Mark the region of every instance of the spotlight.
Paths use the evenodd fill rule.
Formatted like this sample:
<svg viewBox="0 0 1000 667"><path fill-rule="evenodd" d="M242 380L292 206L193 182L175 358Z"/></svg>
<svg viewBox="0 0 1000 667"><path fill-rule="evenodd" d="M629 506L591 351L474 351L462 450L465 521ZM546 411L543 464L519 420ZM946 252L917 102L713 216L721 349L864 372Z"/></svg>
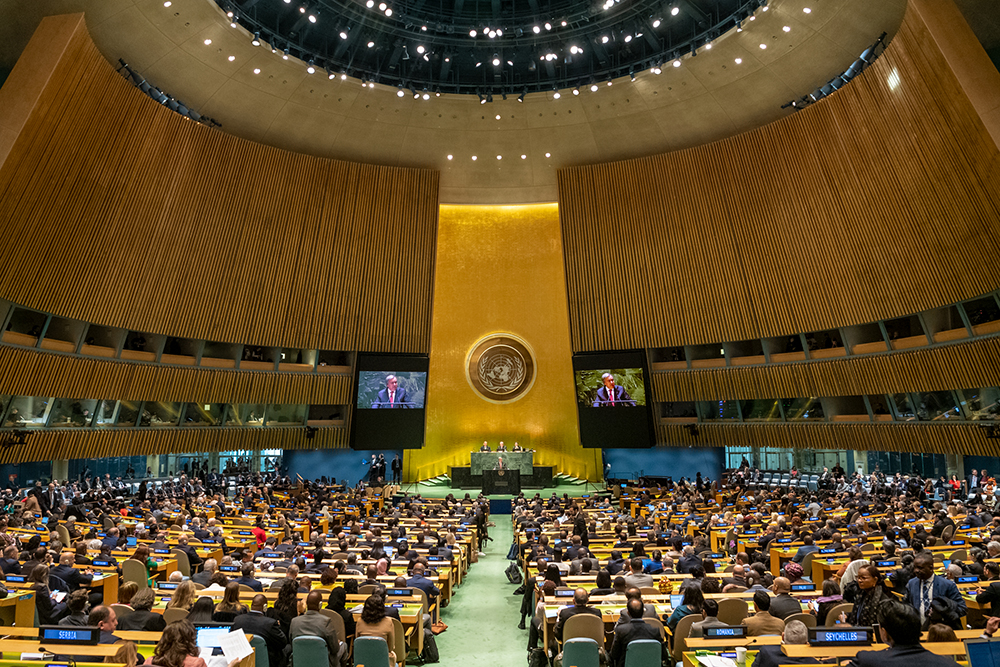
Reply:
<svg viewBox="0 0 1000 667"><path fill-rule="evenodd" d="M391 17L393 13L393 10L390 8L386 8L388 9L384 10L384 13L386 17Z"/></svg>
<svg viewBox="0 0 1000 667"><path fill-rule="evenodd" d="M629 76L630 74L630 79L633 83L635 81L636 77L634 71L634 69L630 69Z"/></svg>
<svg viewBox="0 0 1000 667"><path fill-rule="evenodd" d="M538 34L542 31L541 30L540 26L536 25L532 27L532 30L534 34Z"/></svg>
<svg viewBox="0 0 1000 667"><path fill-rule="evenodd" d="M632 35L630 34L625 36L624 41L626 43L630 43L632 40Z"/></svg>
<svg viewBox="0 0 1000 667"><path fill-rule="evenodd" d="M517 98L518 103L523 103L527 91L526 88Z"/></svg>
<svg viewBox="0 0 1000 667"><path fill-rule="evenodd" d="M426 100L430 100L430 95L427 89L428 88L424 88L422 94L422 99Z"/></svg>
<svg viewBox="0 0 1000 667"><path fill-rule="evenodd" d="M612 86L613 84L613 80L609 77L609 78L607 82L607 86Z"/></svg>
<svg viewBox="0 0 1000 667"><path fill-rule="evenodd" d="M592 84L590 88L592 92L597 92L599 88L597 84L595 83L593 84Z"/></svg>
<svg viewBox="0 0 1000 667"><path fill-rule="evenodd" d="M472 28L469 32L470 37L476 38L475 37L478 35L477 30L473 29Z"/></svg>
<svg viewBox="0 0 1000 667"><path fill-rule="evenodd" d="M342 40L346 40L348 37L348 31L349 30L345 29L339 32L339 35Z"/></svg>
<svg viewBox="0 0 1000 667"><path fill-rule="evenodd" d="M492 63L494 67L498 67L500 65L501 61L498 55L499 54L494 54L492 61Z"/></svg>
<svg viewBox="0 0 1000 667"><path fill-rule="evenodd" d="M579 88L578 86L574 88L573 91L574 96L578 96L579 94Z"/></svg>
<svg viewBox="0 0 1000 667"><path fill-rule="evenodd" d="M657 18L652 22L652 26L653 28L657 28L659 27L661 23L661 19Z"/></svg>
<svg viewBox="0 0 1000 667"><path fill-rule="evenodd" d="M424 46L422 45L418 45L417 50L418 54L423 54L425 51L426 50Z"/></svg>
<svg viewBox="0 0 1000 667"><path fill-rule="evenodd" d="M485 104L486 100L484 96L483 96L481 92L477 91L477 95L480 101L480 104Z"/></svg>
<svg viewBox="0 0 1000 667"><path fill-rule="evenodd" d="M252 46L259 47L261 43L260 38L260 34L259 32L255 32L253 38L251 42Z"/></svg>
<svg viewBox="0 0 1000 667"><path fill-rule="evenodd" d="M369 41L367 44L368 49L369 48L373 48L375 46L375 42L374 41Z"/></svg>
<svg viewBox="0 0 1000 667"><path fill-rule="evenodd" d="M601 37L601 40L602 44L607 44L609 41L609 37L606 35L605 35Z"/></svg>
<svg viewBox="0 0 1000 667"><path fill-rule="evenodd" d="M311 58L308 62L307 71L310 75L315 73L315 64L314 62Z"/></svg>
<svg viewBox="0 0 1000 667"><path fill-rule="evenodd" d="M560 99L561 95L561 94L557 89L553 94L553 99Z"/></svg>
<svg viewBox="0 0 1000 667"><path fill-rule="evenodd" d="M676 68L681 66L681 63L679 59L677 59L673 61L673 66Z"/></svg>
<svg viewBox="0 0 1000 667"><path fill-rule="evenodd" d="M493 97L491 93L489 92L488 91L486 98L486 102L488 103L492 103L493 101Z"/></svg>
<svg viewBox="0 0 1000 667"><path fill-rule="evenodd" d="M544 25L545 30L549 31L553 28L552 27L551 23L546 22Z"/></svg>
<svg viewBox="0 0 1000 667"><path fill-rule="evenodd" d="M675 5L676 6L673 6L671 10L671 14L672 16L676 16L678 15L680 11L679 7Z"/></svg>
<svg viewBox="0 0 1000 667"><path fill-rule="evenodd" d="M385 2L381 2L378 6L379 10L384 12L387 8L387 4Z"/></svg>
<svg viewBox="0 0 1000 667"><path fill-rule="evenodd" d="M315 24L317 21L317 19L315 15L310 14L308 17L309 22Z"/></svg>
<svg viewBox="0 0 1000 667"><path fill-rule="evenodd" d="M399 83L397 94L398 97L403 97L404 95L403 85Z"/></svg>
<svg viewBox="0 0 1000 667"><path fill-rule="evenodd" d="M289 56L289 51L288 47L286 47L283 52L282 56L283 60L288 60Z"/></svg>

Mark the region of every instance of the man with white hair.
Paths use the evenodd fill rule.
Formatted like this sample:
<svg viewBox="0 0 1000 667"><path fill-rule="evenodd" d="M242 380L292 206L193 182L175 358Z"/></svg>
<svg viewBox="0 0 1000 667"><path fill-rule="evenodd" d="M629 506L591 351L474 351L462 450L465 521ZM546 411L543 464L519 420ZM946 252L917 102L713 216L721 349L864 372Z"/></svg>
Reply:
<svg viewBox="0 0 1000 667"><path fill-rule="evenodd" d="M682 555L677 564L677 571L681 574L688 574L693 568L702 564L701 559L696 556L692 545L685 545L682 550Z"/></svg>
<svg viewBox="0 0 1000 667"><path fill-rule="evenodd" d="M752 667L779 667L779 665L800 664L815 664L819 662L814 658L793 658L784 654L780 645L759 645L756 659L752 662ZM793 620L786 624L782 636L782 644L798 644L805 645L808 641L808 629L802 621Z"/></svg>

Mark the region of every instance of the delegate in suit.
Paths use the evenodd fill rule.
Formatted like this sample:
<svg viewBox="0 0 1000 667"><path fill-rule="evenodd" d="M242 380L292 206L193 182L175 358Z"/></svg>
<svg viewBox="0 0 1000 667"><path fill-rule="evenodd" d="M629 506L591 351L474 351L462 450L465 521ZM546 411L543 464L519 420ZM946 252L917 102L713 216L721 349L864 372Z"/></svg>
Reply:
<svg viewBox="0 0 1000 667"><path fill-rule="evenodd" d="M407 408L411 407L408 403L408 399L406 393L406 389L398 386L398 379L393 375L387 375L385 381L387 387L379 392L376 400L372 402L371 409Z"/></svg>
<svg viewBox="0 0 1000 667"><path fill-rule="evenodd" d="M614 376L610 373L604 373L602 377L603 386L598 389L596 397L593 403L593 407L634 407L636 403L624 388L615 384Z"/></svg>

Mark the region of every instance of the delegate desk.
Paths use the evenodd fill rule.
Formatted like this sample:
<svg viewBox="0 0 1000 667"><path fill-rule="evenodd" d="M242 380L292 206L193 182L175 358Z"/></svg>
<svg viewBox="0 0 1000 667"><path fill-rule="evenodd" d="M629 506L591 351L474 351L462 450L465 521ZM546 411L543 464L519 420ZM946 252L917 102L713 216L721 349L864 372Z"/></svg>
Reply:
<svg viewBox="0 0 1000 667"><path fill-rule="evenodd" d="M471 476L483 475L485 471L493 470L499 457L503 457L506 468L519 470L522 475L529 476L533 474L533 452L471 452Z"/></svg>

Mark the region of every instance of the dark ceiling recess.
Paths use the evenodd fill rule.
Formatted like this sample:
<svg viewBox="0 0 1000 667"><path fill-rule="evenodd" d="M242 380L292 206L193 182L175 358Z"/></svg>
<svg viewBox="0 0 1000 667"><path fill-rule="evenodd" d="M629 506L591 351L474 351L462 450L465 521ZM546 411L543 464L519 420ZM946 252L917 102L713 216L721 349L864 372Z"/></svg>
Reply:
<svg viewBox="0 0 1000 667"><path fill-rule="evenodd" d="M294 57L331 77L344 75L405 90L417 97L438 94L520 95L603 83L649 69L655 71L672 61L698 52L724 33L737 28L759 10L767 11L768 0L551 0L279 0L215 0L229 16L233 26L247 29L249 39L280 56Z"/></svg>

